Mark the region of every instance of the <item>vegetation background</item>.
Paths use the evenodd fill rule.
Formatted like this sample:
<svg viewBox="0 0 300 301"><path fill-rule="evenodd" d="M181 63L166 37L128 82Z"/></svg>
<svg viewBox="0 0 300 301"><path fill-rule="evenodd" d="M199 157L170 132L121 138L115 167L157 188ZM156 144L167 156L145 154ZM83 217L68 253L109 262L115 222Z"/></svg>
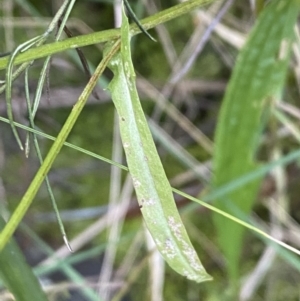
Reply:
<svg viewBox="0 0 300 301"><path fill-rule="evenodd" d="M92 155L64 147L58 156L48 176L71 244L76 253L70 253L64 245L46 188L42 187L14 236L24 255L43 285L49 300L209 300L299 300L299 259L290 253L276 247L252 232L246 231L240 247L235 230L222 241L222 226L226 234L225 220L218 221L211 211L179 195L175 197L184 224L205 269L215 279L200 284L189 281L169 268L157 253L144 227L136 198L127 172ZM230 165L247 166L247 159L242 151L244 145L234 144L240 137L234 133L226 138L232 149L219 148L213 152L215 136L217 124L226 129L226 118L219 115L226 88L241 50L263 9L263 1L214 1L149 31L157 40L156 44L142 34L135 36L132 42L132 55L137 77L137 86L145 114L150 117L149 122L165 170L172 186L194 197L207 200L216 205L227 195L210 196L220 185L211 162L218 166L216 155L229 150L232 155L222 165L223 177L237 186L234 191L242 190L251 197L249 208L251 214L227 210L275 237L297 248L300 244L299 229L299 136L299 79L300 53L297 23L295 27L296 36L285 82L285 69L281 66L277 74L283 74L280 81L274 84L280 88L270 95L277 99L265 105L273 110L262 110L259 119L261 123L255 128L245 126L242 120L253 116L246 110L237 112L243 133L251 132L257 137L256 156L261 166L266 166L266 172L255 177L260 192L249 192L247 185L240 188L239 177L230 178ZM114 107L106 88L112 76L111 72L106 70L71 132L67 142L126 166ZM38 129L56 137L88 80L74 49L53 55L48 80L50 89L45 88L35 122ZM1 0L0 52L12 51L19 44L44 32L63 1ZM13 212L30 183L40 164L33 148L27 159L19 149L8 124L0 122L0 199L2 212ZM67 24L73 35L82 35L111 28L120 23L120 8L109 1L87 0L76 2ZM13 109L16 121L27 125L24 78L20 76L13 84ZM131 6L140 19L178 4L178 1L132 1ZM93 71L102 57L103 43L81 48ZM29 89L33 93L37 83L43 60L36 60L30 71ZM53 141L41 138L39 142L44 157ZM5 95L0 96L0 116L6 117ZM11 300L11 296L2 286L0 300ZM252 78L259 76L251 69L245 80L251 86ZM265 38L259 43L266 43L272 23L266 26ZM231 249L236 250L235 261L227 261ZM246 84L242 89L241 95L252 95ZM265 85L269 81L264 77L257 80ZM269 69L267 74L276 73L276 69ZM5 79L5 70L1 70L0 75ZM27 133L20 132L23 141ZM275 166L267 163L280 162Z"/></svg>

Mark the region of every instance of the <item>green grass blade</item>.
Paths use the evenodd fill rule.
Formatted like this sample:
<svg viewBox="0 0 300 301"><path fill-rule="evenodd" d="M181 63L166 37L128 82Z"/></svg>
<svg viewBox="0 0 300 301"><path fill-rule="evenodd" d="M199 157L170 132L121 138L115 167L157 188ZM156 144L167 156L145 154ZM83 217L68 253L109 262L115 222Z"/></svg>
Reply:
<svg viewBox="0 0 300 301"><path fill-rule="evenodd" d="M280 92L283 86L289 58L291 44L294 38L293 31L299 9L299 2L294 0L290 1L275 0L271 2L261 14L244 48L239 56L227 90L220 114L216 134L216 144L214 160L214 169L215 175L213 183L214 188L219 187L244 175L254 170L256 165L254 159L255 151L261 126L261 120L263 111L268 109L267 99ZM228 271L232 280L237 280L239 260L242 245L243 229L237 224L219 215L215 215L214 219L218 233L219 243L228 261ZM234 204L244 213L248 213L251 209L256 196L260 181L258 180L219 198L215 202L218 208L232 214L229 203Z"/></svg>
<svg viewBox="0 0 300 301"><path fill-rule="evenodd" d="M3 250L0 254L0 277L3 281L5 285L14 296L16 300L21 301L31 301L33 300L46 301L48 300L46 296L42 290L36 278L31 269L28 265L19 248L14 240L11 240ZM3 229L5 223L3 219L0 214L0 229Z"/></svg>
<svg viewBox="0 0 300 301"><path fill-rule="evenodd" d="M185 276L189 279L199 282L211 280L211 277L207 274L200 261L189 239L176 207L170 185L166 176L158 154L139 100L135 84L135 75L133 65L131 59L129 26L128 21L123 9L121 35L121 53L118 53L111 61L109 65L115 76L109 86L112 96L113 101L117 110L119 117L121 137L127 160L128 165L144 220L159 250L164 258L172 268L180 274Z"/></svg>

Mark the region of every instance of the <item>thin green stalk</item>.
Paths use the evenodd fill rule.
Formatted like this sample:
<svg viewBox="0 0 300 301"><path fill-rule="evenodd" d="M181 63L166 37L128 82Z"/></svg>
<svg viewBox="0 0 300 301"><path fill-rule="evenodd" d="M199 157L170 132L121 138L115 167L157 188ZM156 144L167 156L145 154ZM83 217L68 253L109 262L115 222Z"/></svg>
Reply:
<svg viewBox="0 0 300 301"><path fill-rule="evenodd" d="M40 75L33 103L33 105L31 105L29 92L28 73L29 68L26 68L25 73L25 84L27 105L28 113L31 127L35 128L34 120L40 101L41 96L49 65L51 58L50 54L46 59L43 65ZM57 13L55 17L52 21L48 29L50 33L59 21L63 12L64 16L62 22L61 22L56 35L55 40L58 41L62 33L70 13L74 5L76 0L66 1L67 7L62 9L60 9L60 13ZM50 183L48 176L46 176L45 179L47 190L49 194L53 209L56 215L57 221L64 241L70 252L72 252L72 249L69 243L63 223L60 217L59 211L56 202ZM34 145L39 161L42 166L43 160L40 149L38 141L35 133L32 133ZM29 135L27 135L26 144L27 142L26 155L29 151ZM64 14L65 9L66 11Z"/></svg>
<svg viewBox="0 0 300 301"><path fill-rule="evenodd" d="M76 37L53 43L52 43L31 49L20 55L15 59L14 65L40 58L70 49L111 41L120 37L120 29L111 29L103 31ZM190 12L200 6L211 2L214 0L191 0L179 4L165 10L159 12L140 21L143 27L147 30L152 28L160 24L167 22ZM141 31L134 23L130 28L131 35L135 35L141 33ZM8 58L0 58L0 71L6 68L8 62Z"/></svg>
<svg viewBox="0 0 300 301"><path fill-rule="evenodd" d="M23 150L23 146L21 140L15 127L13 121L14 121L13 116L12 104L11 100L12 96L12 73L14 61L18 53L21 52L26 49L30 46L30 47L40 39L40 37L36 37L18 46L15 51L14 51L10 57L7 65L6 74L6 78L4 88L6 85L6 93L5 98L6 96L7 115L10 122L10 124L12 131L19 146L21 150Z"/></svg>
<svg viewBox="0 0 300 301"><path fill-rule="evenodd" d="M114 165L123 170L128 171L127 167L117 162L115 162L102 156L70 143L66 142L62 143L68 147L87 155L93 157L106 163ZM43 137L50 140L55 141L56 137L47 134L19 123L15 122L14 121L15 126L21 129L25 130L29 132L34 133ZM0 121L9 124L9 120L8 119L1 116L0 117Z"/></svg>
<svg viewBox="0 0 300 301"><path fill-rule="evenodd" d="M64 241L70 252L72 252L72 249L69 243L63 223L59 213L58 207L54 196L48 176L46 176L45 179L47 190L49 194L53 209L56 215L57 221ZM25 71L25 89L26 99L29 117L30 123L31 128L35 128L34 117L31 106L29 91L28 86L29 88L28 77L28 67ZM38 141L36 133L32 133L34 145L39 161L41 165L43 164L43 160ZM29 143L29 139L27 139L28 144ZM28 148L25 149L29 149L29 145Z"/></svg>
<svg viewBox="0 0 300 301"><path fill-rule="evenodd" d="M37 88L35 98L34 98L32 114L34 119L35 115L39 104L43 88L50 60L51 60L51 55L48 55L43 65L43 67L41 71ZM57 42L61 36L62 33L70 13L74 5L76 0L71 0L69 3L68 7L66 9L66 13L65 13L62 21L60 22L61 15L58 15L55 19L55 27L59 21L59 24L60 23L57 34L56 33L55 41Z"/></svg>
<svg viewBox="0 0 300 301"><path fill-rule="evenodd" d="M174 188L173 187L173 192L199 204L217 214L235 222L236 223L255 232L261 236L278 244L288 250L298 255L300 255L300 250L297 249L273 237L267 233L252 225L234 216L207 203L189 195L181 191Z"/></svg>
<svg viewBox="0 0 300 301"><path fill-rule="evenodd" d="M44 161L24 195L18 206L13 213L10 219L3 230L0 234L0 251L2 250L16 229L28 209L40 187L51 167L56 157L60 151L65 141L73 127L85 104L88 98L95 86L100 76L103 72L110 60L120 47L120 40L117 40L111 49L101 61L92 77L80 96L77 102L74 106L63 127L48 153Z"/></svg>
<svg viewBox="0 0 300 301"><path fill-rule="evenodd" d="M18 54L25 52L29 49L35 45L39 46L44 43L50 34L54 29L58 21L68 6L70 0L65 0L58 11L44 34L33 38L20 45L16 48L8 59L8 62L6 70L6 78L4 86L1 88L6 89L6 97L7 113L11 128L17 142L21 150L24 150L21 140L15 127L13 121L13 114L11 102L12 102L11 95L12 86L13 78L13 72L14 62ZM16 74L19 75L22 71L26 69L29 64L31 64L31 61L23 65L18 69ZM70 3L69 7L73 5Z"/></svg>
<svg viewBox="0 0 300 301"><path fill-rule="evenodd" d="M218 188L213 190L202 198L205 202L209 202L223 195L228 194L233 191L257 179L265 176L273 169L278 166L282 165L286 165L298 160L300 157L300 151L297 150L288 154L284 157L275 161L269 163L259 167L253 171L241 176L238 180L234 180ZM68 142L64 142L63 145L87 155L107 163L114 165L119 168L125 170L123 171L128 171L128 167L121 164L113 161L95 153L87 150L75 145ZM19 128L39 135L47 139L54 141L57 138L37 130L16 122L14 122L15 126ZM0 121L9 124L9 120L6 118L0 116Z"/></svg>

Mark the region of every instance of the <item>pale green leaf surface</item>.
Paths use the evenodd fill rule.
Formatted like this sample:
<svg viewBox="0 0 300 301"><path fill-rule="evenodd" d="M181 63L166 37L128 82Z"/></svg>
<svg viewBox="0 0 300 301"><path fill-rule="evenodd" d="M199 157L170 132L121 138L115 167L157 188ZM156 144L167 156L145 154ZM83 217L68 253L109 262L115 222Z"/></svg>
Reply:
<svg viewBox="0 0 300 301"><path fill-rule="evenodd" d="M135 84L135 73L131 59L129 25L123 10L123 19L121 31L121 52L116 55L111 61L109 65L114 74L113 79L108 87L111 92L113 101L117 110L119 117L121 137L127 160L129 171L131 175L143 217L148 228L161 254L171 267L180 274L185 276L189 279L200 282L212 279L206 272L199 259L190 241L175 204L171 188L165 173L159 157L139 100Z"/></svg>
<svg viewBox="0 0 300 301"><path fill-rule="evenodd" d="M290 1L275 0L270 3L261 14L244 48L240 53L224 98L218 122L216 133L216 144L214 158L214 175L213 186L216 188L235 180L249 172L253 171L256 165L254 159L261 126L261 119L263 111L269 109L267 100L281 91L283 86L290 54L290 47L294 37L293 30L296 21L299 8L298 2L294 0ZM228 262L228 270L230 277L237 280L239 260L242 244L243 228L237 224L215 213L214 217L220 245ZM215 204L218 208L233 214L236 207L244 213L249 213L255 200L260 183L259 179L217 199Z"/></svg>

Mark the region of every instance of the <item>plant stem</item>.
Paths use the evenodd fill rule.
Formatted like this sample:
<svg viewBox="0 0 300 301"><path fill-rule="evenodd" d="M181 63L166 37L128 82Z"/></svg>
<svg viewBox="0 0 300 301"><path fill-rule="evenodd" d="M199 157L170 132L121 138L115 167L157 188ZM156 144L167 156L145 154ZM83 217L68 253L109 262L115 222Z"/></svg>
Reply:
<svg viewBox="0 0 300 301"><path fill-rule="evenodd" d="M14 62L15 65L28 61L40 58L70 49L101 43L116 39L120 37L120 29L111 29L86 35L79 36L61 41L52 43L31 49L19 55ZM147 30L161 24L169 21L185 14L202 5L212 2L214 0L189 0L157 13L140 21L143 27ZM9 59L5 57L0 59L0 71L6 68ZM131 34L134 35L141 33L141 31L134 23L130 27Z"/></svg>
<svg viewBox="0 0 300 301"><path fill-rule="evenodd" d="M115 42L110 51L102 60L95 71L89 82L83 91L77 102L74 106L64 125L53 144L46 157L20 202L18 206L14 211L5 227L0 234L0 252L9 240L19 224L28 209L40 187L62 147L82 110L88 98L95 86L99 78L103 72L106 66L115 53L120 49L120 40Z"/></svg>

